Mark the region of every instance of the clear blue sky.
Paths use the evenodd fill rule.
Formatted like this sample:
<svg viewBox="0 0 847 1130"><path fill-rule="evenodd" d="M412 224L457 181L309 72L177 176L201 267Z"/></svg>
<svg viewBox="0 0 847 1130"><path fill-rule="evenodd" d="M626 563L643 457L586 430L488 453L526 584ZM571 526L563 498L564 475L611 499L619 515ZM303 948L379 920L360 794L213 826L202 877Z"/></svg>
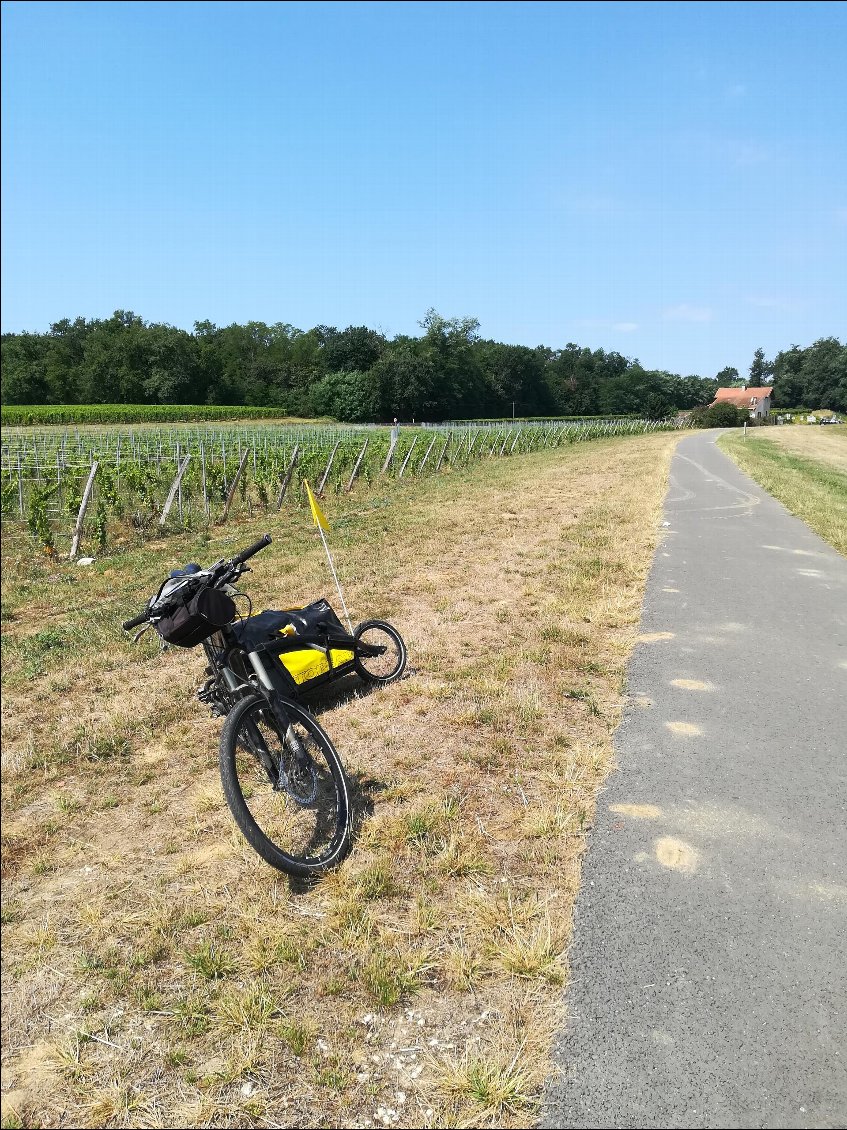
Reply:
<svg viewBox="0 0 847 1130"><path fill-rule="evenodd" d="M528 345L577 343L618 350L650 367L711 376L726 364L745 372L758 345L770 356L782 348L847 333L847 3L67 3L3 3L3 330L43 330L63 316L108 317L116 307L190 329L195 320L288 322L297 326L366 324L390 334L415 333L426 310L479 318L482 336Z"/></svg>

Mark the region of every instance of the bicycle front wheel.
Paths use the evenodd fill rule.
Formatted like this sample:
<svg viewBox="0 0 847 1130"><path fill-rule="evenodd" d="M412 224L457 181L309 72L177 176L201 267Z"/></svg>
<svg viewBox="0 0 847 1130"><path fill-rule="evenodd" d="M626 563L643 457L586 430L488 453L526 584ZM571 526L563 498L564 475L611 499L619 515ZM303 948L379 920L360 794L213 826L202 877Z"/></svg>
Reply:
<svg viewBox="0 0 847 1130"><path fill-rule="evenodd" d="M291 875L306 877L326 871L340 862L350 847L351 815L348 785L341 760L326 732L306 709L287 699L279 711L289 722L287 728L264 697L252 696L239 703L226 719L221 737L220 752L221 777L225 799L242 833L256 852L269 864Z"/></svg>

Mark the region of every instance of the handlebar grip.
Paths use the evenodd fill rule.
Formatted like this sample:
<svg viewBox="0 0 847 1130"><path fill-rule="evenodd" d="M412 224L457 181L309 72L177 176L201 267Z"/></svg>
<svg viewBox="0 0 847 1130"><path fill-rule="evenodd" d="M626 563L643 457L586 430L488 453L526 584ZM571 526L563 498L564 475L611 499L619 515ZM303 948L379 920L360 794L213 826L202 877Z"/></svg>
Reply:
<svg viewBox="0 0 847 1130"><path fill-rule="evenodd" d="M148 612L146 611L123 623L121 628L125 631L128 631L148 621L149 617Z"/></svg>
<svg viewBox="0 0 847 1130"><path fill-rule="evenodd" d="M250 558L259 552L272 542L270 534L266 534L255 543L234 556L231 561L238 563L243 563Z"/></svg>

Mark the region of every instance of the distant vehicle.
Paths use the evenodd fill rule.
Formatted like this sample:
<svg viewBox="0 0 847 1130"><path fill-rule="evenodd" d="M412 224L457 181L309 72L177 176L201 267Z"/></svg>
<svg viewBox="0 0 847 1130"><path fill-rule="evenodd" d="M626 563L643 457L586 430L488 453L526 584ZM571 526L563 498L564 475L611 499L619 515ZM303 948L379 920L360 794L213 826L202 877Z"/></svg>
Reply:
<svg viewBox="0 0 847 1130"><path fill-rule="evenodd" d="M835 417L829 418L824 418L819 421L819 425L834 424L838 424L839 420Z"/></svg>

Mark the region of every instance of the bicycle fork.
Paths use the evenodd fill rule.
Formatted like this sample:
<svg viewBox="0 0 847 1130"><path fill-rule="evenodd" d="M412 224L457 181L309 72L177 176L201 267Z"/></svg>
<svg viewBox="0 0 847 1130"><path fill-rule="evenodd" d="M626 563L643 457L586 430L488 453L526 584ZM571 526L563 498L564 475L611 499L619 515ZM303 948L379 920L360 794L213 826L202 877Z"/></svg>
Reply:
<svg viewBox="0 0 847 1130"><path fill-rule="evenodd" d="M277 781L274 786L275 791L284 791L301 805L311 803L317 794L317 768L292 724L283 711L278 709L275 703L271 705L281 729L287 723L283 745L290 751L289 773L285 770L283 757L280 756Z"/></svg>
<svg viewBox="0 0 847 1130"><path fill-rule="evenodd" d="M284 735L283 744L290 751L292 759L292 768L305 778L312 776L313 762L287 714L278 702L276 689L259 654L250 652L248 657L264 690L267 701L280 733ZM274 789L294 795L288 773L285 769L284 758L280 756ZM314 789L309 799L313 799Z"/></svg>

